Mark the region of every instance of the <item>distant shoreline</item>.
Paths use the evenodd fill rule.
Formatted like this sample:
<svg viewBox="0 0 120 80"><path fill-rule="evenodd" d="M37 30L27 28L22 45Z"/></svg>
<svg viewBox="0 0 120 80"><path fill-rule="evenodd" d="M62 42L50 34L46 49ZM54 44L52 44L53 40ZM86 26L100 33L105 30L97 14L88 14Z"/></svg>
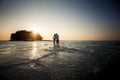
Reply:
<svg viewBox="0 0 120 80"><path fill-rule="evenodd" d="M93 41L101 42L105 42L103 41L108 42L113 42L118 41L119 43L120 40L59 40L62 41L88 41L95 42ZM53 41L51 40L32 40L35 41ZM0 40L1 41L12 41L10 40ZM30 41L28 40L29 41L24 41L26 42ZM13 41L14 41L14 40L13 39ZM22 40L21 39L21 41L22 41ZM19 42L19 41L18 40L18 42Z"/></svg>

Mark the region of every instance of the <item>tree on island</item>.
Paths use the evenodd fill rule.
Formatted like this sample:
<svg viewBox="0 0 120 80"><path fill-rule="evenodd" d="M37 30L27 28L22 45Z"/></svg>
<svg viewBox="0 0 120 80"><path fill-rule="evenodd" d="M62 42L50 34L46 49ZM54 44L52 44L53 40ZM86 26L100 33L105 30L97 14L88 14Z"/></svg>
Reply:
<svg viewBox="0 0 120 80"><path fill-rule="evenodd" d="M13 41L29 41L42 40L43 39L41 35L39 33L35 34L34 35L33 31L20 30L18 31L14 32L16 33L11 33L11 35L10 40Z"/></svg>

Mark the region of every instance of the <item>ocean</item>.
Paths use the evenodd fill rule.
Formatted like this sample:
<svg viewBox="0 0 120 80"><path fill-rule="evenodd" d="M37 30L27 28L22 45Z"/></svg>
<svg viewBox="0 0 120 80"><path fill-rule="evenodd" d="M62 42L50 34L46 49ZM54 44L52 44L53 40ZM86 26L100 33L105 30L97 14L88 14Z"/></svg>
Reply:
<svg viewBox="0 0 120 80"><path fill-rule="evenodd" d="M120 65L119 67L120 59L120 42L118 41L60 41L60 47L53 47L53 42L51 41L0 41L0 80L104 80L111 79L118 80L119 76L119 71Z"/></svg>

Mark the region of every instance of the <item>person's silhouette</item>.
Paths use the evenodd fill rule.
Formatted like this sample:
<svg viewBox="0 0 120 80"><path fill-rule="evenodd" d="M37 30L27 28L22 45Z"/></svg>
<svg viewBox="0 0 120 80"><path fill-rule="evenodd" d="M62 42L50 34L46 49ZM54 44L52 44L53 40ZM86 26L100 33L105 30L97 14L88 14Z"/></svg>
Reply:
<svg viewBox="0 0 120 80"><path fill-rule="evenodd" d="M53 44L55 47L55 35L57 34L54 34L53 39Z"/></svg>
<svg viewBox="0 0 120 80"><path fill-rule="evenodd" d="M58 47L59 45L59 36L56 32L53 37L53 45Z"/></svg>

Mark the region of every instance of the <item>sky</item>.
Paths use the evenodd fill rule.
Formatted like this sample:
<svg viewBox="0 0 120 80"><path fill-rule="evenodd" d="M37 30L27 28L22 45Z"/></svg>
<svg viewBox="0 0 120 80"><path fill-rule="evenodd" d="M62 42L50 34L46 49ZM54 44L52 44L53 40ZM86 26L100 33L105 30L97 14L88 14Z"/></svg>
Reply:
<svg viewBox="0 0 120 80"><path fill-rule="evenodd" d="M42 36L44 40L51 40L54 33L58 33L60 37L61 40L120 40L120 35L119 37L120 31L120 6L119 2L116 1L118 0L0 0L0 40L8 40L10 39L10 35L18 30L31 30L39 32Z"/></svg>

